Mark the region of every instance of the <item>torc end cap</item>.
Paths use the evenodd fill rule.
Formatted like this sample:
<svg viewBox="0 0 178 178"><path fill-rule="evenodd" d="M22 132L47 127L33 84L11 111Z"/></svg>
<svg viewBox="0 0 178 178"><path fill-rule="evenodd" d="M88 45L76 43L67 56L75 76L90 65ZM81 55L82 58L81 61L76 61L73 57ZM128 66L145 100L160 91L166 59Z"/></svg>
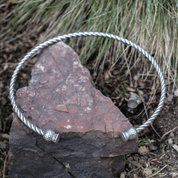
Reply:
<svg viewBox="0 0 178 178"><path fill-rule="evenodd" d="M121 133L121 137L124 142L126 142L126 141L135 139L138 135L137 130L133 127L130 128L124 132Z"/></svg>
<svg viewBox="0 0 178 178"><path fill-rule="evenodd" d="M45 133L43 137L46 141L51 141L55 143L58 143L60 138L60 134L56 134L55 132L51 130L47 130L46 132L45 130Z"/></svg>

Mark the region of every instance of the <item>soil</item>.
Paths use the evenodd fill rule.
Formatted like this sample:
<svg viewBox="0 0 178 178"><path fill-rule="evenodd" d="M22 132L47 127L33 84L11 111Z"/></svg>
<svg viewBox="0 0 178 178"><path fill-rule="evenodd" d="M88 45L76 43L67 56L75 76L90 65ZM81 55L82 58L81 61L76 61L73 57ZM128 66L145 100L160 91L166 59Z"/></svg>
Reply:
<svg viewBox="0 0 178 178"><path fill-rule="evenodd" d="M177 98L174 97L173 94L169 94L166 99L164 107L153 125L146 129L139 136L140 142L138 152L126 156L127 160L125 170L120 175L121 178L135 178L152 177L156 178L165 177L167 178L178 177L178 149L176 149L178 146L178 109ZM135 127L145 122L148 114L148 118L153 113L158 103L160 95L160 87L156 88L155 93L150 89L153 85L151 76L145 80L144 78L138 79L134 78L137 73L141 73L146 64L141 61L140 65L132 69L130 74L126 75L127 71L127 67L121 67L125 64L123 59L119 59L114 68L108 72L111 65L108 60L101 75L95 68L95 70L92 64L95 57L87 62L86 66L90 71L96 87L106 96L110 97L115 105L123 112ZM7 14L13 7L13 5L2 1L0 9L1 20L0 22L1 32L6 35L1 35L0 44L0 177L9 177L9 162L8 164L9 136L13 116L13 112L9 98L9 86L11 77L15 68L24 55L32 49L38 41L40 34L42 31L37 34L25 35L27 29L19 30L14 37L14 32L6 34L8 18ZM30 60L30 62L22 69L15 86L16 89L27 85L30 78L30 72L32 67L35 62L34 60ZM132 92L140 96L141 103L134 108L129 108L128 103ZM146 110L144 106L148 106Z"/></svg>

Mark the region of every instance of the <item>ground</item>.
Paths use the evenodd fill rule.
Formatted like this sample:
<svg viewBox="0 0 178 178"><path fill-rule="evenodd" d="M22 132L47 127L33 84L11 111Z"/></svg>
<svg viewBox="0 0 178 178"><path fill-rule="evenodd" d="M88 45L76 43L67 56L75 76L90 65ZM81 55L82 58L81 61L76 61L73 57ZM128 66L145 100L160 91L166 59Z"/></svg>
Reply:
<svg viewBox="0 0 178 178"><path fill-rule="evenodd" d="M127 155L127 162L125 170L122 174L123 174L123 177L135 177L133 178L140 177L154 177L158 178L163 177L169 178L167 177L178 177L178 148L176 151L173 147L178 144L178 105L174 105L176 106L169 106L171 107L167 111L163 111L161 116L158 117L154 124L154 126L159 133L163 138L161 139L157 136L151 128L148 130L154 134L148 138L155 142L151 143L147 143L143 146L140 145L139 150L138 153L130 154L132 155ZM145 147L149 149L143 149L141 150L140 148L144 148ZM146 134L150 134L149 132Z"/></svg>
<svg viewBox="0 0 178 178"><path fill-rule="evenodd" d="M126 156L127 160L125 169L120 176L122 178L131 177L135 178L140 177L152 177L156 178L163 177L169 178L178 177L178 148L175 146L178 146L178 108L177 99L171 93L166 99L163 109L153 125L140 134L139 137L140 142L138 152ZM134 77L137 72L141 73L144 67L140 66L136 69L131 71L131 75L125 75L127 68L125 67L119 72L124 63L121 58L113 69L109 75L107 71L110 62L106 62L105 69L98 78L98 71L94 70L92 64L92 58L86 65L90 72L96 86L104 95L110 97L115 105L123 112L135 127L145 122L147 111L149 116L153 113L158 103L160 95L160 88L156 89L155 97L150 102L150 99L153 94L149 87L154 84L151 82L152 78L148 78L148 80L142 79L138 80ZM8 36L0 36L2 37L0 45L0 132L0 177L9 177L8 156L9 144L9 135L13 116L13 112L9 98L9 86L11 77L15 68L24 55L31 50L37 42L40 34L31 34L31 36L25 36L25 32L19 31L14 38L13 34L8 34ZM30 78L30 70L34 63L32 59L21 72L15 86L16 89L27 85ZM127 103L129 102L129 97L131 92L140 93L144 101L132 110L129 110ZM2 21L1 24L1 31L5 28L7 23ZM6 12L2 10L1 11L2 19ZM147 110L144 109L144 104L149 106ZM2 39L6 37L6 40Z"/></svg>

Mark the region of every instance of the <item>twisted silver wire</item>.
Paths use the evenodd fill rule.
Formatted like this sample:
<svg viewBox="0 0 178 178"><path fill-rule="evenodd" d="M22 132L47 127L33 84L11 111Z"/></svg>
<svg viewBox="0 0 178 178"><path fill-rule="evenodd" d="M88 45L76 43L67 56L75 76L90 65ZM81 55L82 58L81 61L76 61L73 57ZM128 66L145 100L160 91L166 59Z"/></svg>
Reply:
<svg viewBox="0 0 178 178"><path fill-rule="evenodd" d="M150 118L145 123L134 130L132 128L132 132L128 131L122 133L123 140L127 141L127 140L136 138L138 132L140 132L150 125L155 119L161 110L163 106L166 92L164 78L160 68L157 63L151 55L141 47L130 41L121 37L111 34L96 32L77 32L79 33L74 33L60 36L56 37L45 42L36 47L23 58L16 68L12 76L11 82L10 85L10 97L11 103L15 112L22 122L35 132L39 134L44 136L46 132L39 128L33 124L28 120L25 117L21 112L16 103L15 100L14 86L16 81L17 76L24 63L38 51L39 51L52 44L63 40L69 38L87 36L94 36L110 38L116 40L120 41L133 47L143 54L144 56L148 58L155 68L160 78L161 88L161 94L160 101L156 110ZM123 137L128 137L126 138Z"/></svg>

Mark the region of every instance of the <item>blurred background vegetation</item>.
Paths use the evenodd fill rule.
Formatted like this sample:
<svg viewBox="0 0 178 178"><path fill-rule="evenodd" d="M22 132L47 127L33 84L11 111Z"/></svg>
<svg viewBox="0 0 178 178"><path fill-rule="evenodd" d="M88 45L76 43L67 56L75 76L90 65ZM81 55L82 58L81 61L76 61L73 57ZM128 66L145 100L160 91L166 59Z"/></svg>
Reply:
<svg viewBox="0 0 178 178"><path fill-rule="evenodd" d="M94 0L25 0L17 0L15 8L9 13L9 22L5 33L8 34L13 32L15 39L16 33L20 31L22 36L35 33L40 33L38 44L46 40L62 34L84 31L93 31L111 33L115 35L121 36L139 45L150 53L156 59L162 70L166 80L166 84L168 87L168 92L174 91L177 86L178 78L177 74L178 54L178 43L177 39L178 33L178 2L175 0L113 0L102 0L98 1ZM86 37L88 38L83 38L71 40L70 44L80 55L82 63L86 64L93 56L97 56L92 67L102 70L106 61L110 61L110 70L117 62L122 56L125 51L125 65L128 69L140 62L140 60L134 49L131 50L121 43L116 42L112 40L94 37ZM146 76L150 74L150 66L144 71ZM3 39L7 41L13 39L5 39L8 35Z"/></svg>

